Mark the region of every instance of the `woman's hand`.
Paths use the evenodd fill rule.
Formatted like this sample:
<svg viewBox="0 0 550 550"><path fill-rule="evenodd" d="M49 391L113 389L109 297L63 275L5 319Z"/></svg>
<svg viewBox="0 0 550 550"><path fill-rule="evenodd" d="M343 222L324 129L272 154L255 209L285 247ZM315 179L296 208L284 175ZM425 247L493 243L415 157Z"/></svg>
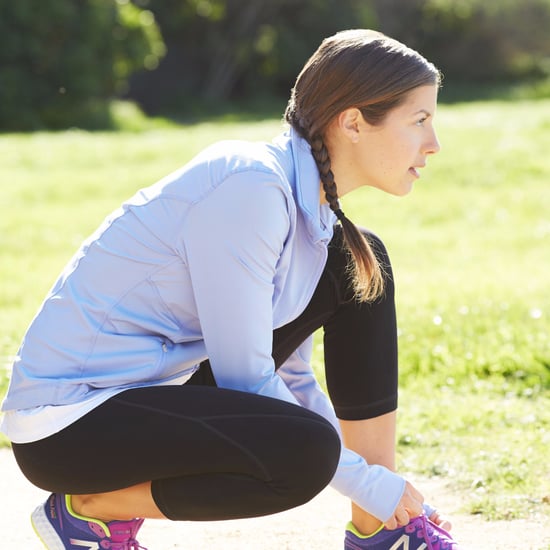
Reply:
<svg viewBox="0 0 550 550"><path fill-rule="evenodd" d="M424 500L423 496L408 482L406 482L405 490L395 510L392 517L385 522L385 527L390 530L407 525L411 519L419 516L423 513L423 509L422 505Z"/></svg>

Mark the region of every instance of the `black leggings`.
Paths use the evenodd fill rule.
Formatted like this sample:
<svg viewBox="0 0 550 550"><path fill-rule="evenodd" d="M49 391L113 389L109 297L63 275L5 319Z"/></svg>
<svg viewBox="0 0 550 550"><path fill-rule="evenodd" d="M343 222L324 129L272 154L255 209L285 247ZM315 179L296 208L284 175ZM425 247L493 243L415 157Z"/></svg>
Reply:
<svg viewBox="0 0 550 550"><path fill-rule="evenodd" d="M36 442L12 445L21 469L31 482L47 491L82 494L113 491L151 480L153 499L163 513L172 520L214 520L251 517L278 512L307 502L330 482L338 462L340 443L337 433L327 420L306 409L280 400L216 387L209 365L206 361L189 382L183 385L132 389L115 396L60 432ZM377 255L384 265L387 275L385 296L373 304L359 304L353 299L346 271L347 257L341 246L341 233L337 230L329 248L328 262L311 302L299 318L274 332L273 357L278 368L305 338L323 325L327 387L339 418L354 419L374 417L394 410L397 404L397 357L393 285L389 261L382 243L373 237Z"/></svg>

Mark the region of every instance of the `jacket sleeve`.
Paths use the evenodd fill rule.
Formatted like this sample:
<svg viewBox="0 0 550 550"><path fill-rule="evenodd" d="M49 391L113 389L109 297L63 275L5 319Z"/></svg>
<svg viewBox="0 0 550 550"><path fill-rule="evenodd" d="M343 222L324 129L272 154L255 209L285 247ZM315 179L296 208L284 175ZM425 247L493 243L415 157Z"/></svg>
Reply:
<svg viewBox="0 0 550 550"><path fill-rule="evenodd" d="M370 465L359 455L342 444L342 448L339 463L335 474L331 482L331 486L352 500L362 508L384 522L391 517L404 492L405 480L385 467L377 465ZM311 367L311 360L313 340L312 335L297 349L277 371L297 400L301 405L319 414L331 422L341 436L339 423L330 400L319 384Z"/></svg>
<svg viewBox="0 0 550 550"><path fill-rule="evenodd" d="M276 373L271 353L272 348L274 279L278 262L290 230L289 206L287 196L275 174L249 170L230 176L189 209L182 227L186 262L190 273L200 326L216 383L221 387L265 395L296 403L292 394Z"/></svg>

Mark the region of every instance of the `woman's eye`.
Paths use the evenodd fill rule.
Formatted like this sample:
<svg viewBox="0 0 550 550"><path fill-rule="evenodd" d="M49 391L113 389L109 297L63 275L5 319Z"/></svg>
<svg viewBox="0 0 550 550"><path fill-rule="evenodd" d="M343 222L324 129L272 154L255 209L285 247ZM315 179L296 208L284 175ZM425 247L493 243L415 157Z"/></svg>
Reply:
<svg viewBox="0 0 550 550"><path fill-rule="evenodd" d="M422 126L427 119L427 117L423 117L417 121L416 124L418 126Z"/></svg>

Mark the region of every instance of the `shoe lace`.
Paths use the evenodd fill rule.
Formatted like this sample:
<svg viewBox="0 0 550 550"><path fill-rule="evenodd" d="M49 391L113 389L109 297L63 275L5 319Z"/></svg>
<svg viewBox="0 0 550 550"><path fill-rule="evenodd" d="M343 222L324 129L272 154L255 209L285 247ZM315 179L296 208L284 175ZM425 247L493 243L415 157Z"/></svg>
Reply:
<svg viewBox="0 0 550 550"><path fill-rule="evenodd" d="M138 541L134 539L132 539L122 542L113 542L105 540L100 543L101 548L107 550L146 550L148 549L140 545Z"/></svg>
<svg viewBox="0 0 550 550"><path fill-rule="evenodd" d="M425 514L419 517L422 523L423 537L427 545L427 550L454 550L458 548L457 546L448 533L437 525L429 520ZM439 534L443 535L446 540L441 539L438 535ZM435 546L431 544L435 542Z"/></svg>
<svg viewBox="0 0 550 550"><path fill-rule="evenodd" d="M143 523L143 518L137 518L127 522L118 523L117 528L116 537L120 540L112 540L112 538L106 538L101 541L99 545L102 550L148 550L139 544L135 537L137 532ZM110 524L112 528L114 523Z"/></svg>
<svg viewBox="0 0 550 550"><path fill-rule="evenodd" d="M431 542L431 535L433 531L430 528L428 524L427 517L423 514L420 519L421 519L424 535L424 539L427 544L427 550L434 550L434 549Z"/></svg>

